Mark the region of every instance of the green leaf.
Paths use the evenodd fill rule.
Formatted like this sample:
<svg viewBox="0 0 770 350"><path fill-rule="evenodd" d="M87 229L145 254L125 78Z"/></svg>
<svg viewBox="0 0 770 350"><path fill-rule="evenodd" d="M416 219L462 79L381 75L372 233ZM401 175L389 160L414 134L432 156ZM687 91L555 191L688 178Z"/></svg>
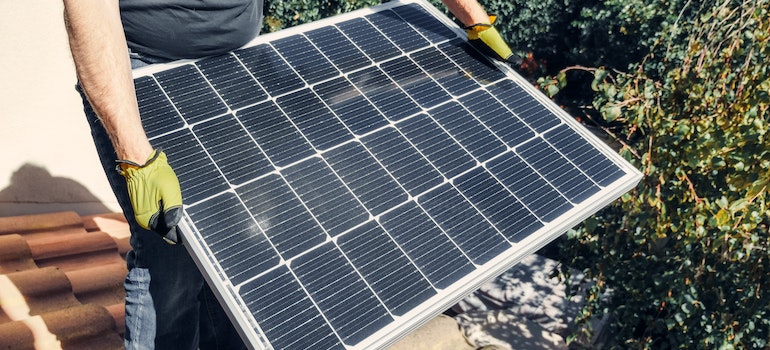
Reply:
<svg viewBox="0 0 770 350"><path fill-rule="evenodd" d="M584 224L588 232L594 232L598 226L599 221L595 219L597 218L591 217L590 217L584 221Z"/></svg>
<svg viewBox="0 0 770 350"><path fill-rule="evenodd" d="M742 198L732 202L730 205L729 210L731 214L734 214L740 211L742 211L747 207L749 203L746 199Z"/></svg>
<svg viewBox="0 0 770 350"><path fill-rule="evenodd" d="M559 93L560 88L553 84L549 84L546 88L547 89L546 91L549 97L552 97Z"/></svg>
<svg viewBox="0 0 770 350"><path fill-rule="evenodd" d="M720 209L715 216L717 226L723 226L727 224L730 220L731 218L730 213L729 211L724 209Z"/></svg>
<svg viewBox="0 0 770 350"><path fill-rule="evenodd" d="M672 330L676 325L676 322L674 320L670 319L665 319L666 327L668 330Z"/></svg>
<svg viewBox="0 0 770 350"><path fill-rule="evenodd" d="M728 208L728 201L726 197L723 196L716 200L716 204L721 208Z"/></svg>
<svg viewBox="0 0 770 350"><path fill-rule="evenodd" d="M558 73L556 79L558 83L558 87L561 89L563 89L567 84L566 73L562 71Z"/></svg>
<svg viewBox="0 0 770 350"><path fill-rule="evenodd" d="M763 179L759 179L753 182L750 188L748 189L747 194L748 197L752 198L757 196L762 192L767 190L768 183L770 182L770 177Z"/></svg>
<svg viewBox="0 0 770 350"><path fill-rule="evenodd" d="M602 115L606 121L610 122L614 121L620 117L621 113L621 108L618 106L605 106L607 107L603 107L601 111Z"/></svg>
<svg viewBox="0 0 770 350"><path fill-rule="evenodd" d="M691 306L689 303L685 303L680 306L681 310L687 315L689 315L692 311Z"/></svg>
<svg viewBox="0 0 770 350"><path fill-rule="evenodd" d="M595 70L594 74L594 78L591 84L591 87L593 91L599 91L599 86L601 85L608 74L606 70L599 68Z"/></svg>

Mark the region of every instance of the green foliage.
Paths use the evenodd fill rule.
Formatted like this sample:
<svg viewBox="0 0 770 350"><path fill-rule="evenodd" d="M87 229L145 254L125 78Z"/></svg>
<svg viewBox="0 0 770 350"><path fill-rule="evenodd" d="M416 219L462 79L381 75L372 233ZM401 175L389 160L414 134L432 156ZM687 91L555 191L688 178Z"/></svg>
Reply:
<svg viewBox="0 0 770 350"><path fill-rule="evenodd" d="M667 30L680 14L688 15L688 8L682 6L686 0L651 1L647 0L606 0L602 1L588 0L479 0L487 12L500 15L496 26L515 52L521 55L532 52L536 60L547 65L546 73L553 74L570 65L597 66L606 66L621 69L625 69L643 57L659 32ZM449 15L440 0L430 0L432 4Z"/></svg>
<svg viewBox="0 0 770 350"><path fill-rule="evenodd" d="M376 0L290 0L284 1L266 0L264 6L264 18L262 32L272 32L289 27L318 20L324 18L362 8L378 4L382 1Z"/></svg>
<svg viewBox="0 0 770 350"><path fill-rule="evenodd" d="M598 281L582 314L582 322L608 311L613 314L614 347L655 349L670 348L726 349L737 348L765 348L770 346L770 256L768 252L770 217L770 133L770 46L770 1L702 1L676 12L682 14L655 37L648 54L626 74L602 69L585 69L593 74L593 109L622 136L621 154L631 161L646 175L638 187L570 233L562 254L573 257L572 265L584 267L587 274ZM599 298L611 287L611 299Z"/></svg>
<svg viewBox="0 0 770 350"><path fill-rule="evenodd" d="M654 56L663 55L665 48L655 46L661 32L667 32L672 37L679 35L678 18L692 16L692 6L685 6L691 1L683 0L652 1L648 0L542 0L538 1L524 0L479 0L486 10L499 15L496 26L517 55L528 58L525 65L518 67L521 73L533 80L539 75L548 75L537 82L545 93L553 97L559 92L558 102L575 115L580 106L589 104L592 98L592 91L582 88L592 80L592 70L584 67L605 67L609 70L626 70L629 66L638 62L652 49L657 50ZM440 0L430 0L437 8L446 10Z"/></svg>

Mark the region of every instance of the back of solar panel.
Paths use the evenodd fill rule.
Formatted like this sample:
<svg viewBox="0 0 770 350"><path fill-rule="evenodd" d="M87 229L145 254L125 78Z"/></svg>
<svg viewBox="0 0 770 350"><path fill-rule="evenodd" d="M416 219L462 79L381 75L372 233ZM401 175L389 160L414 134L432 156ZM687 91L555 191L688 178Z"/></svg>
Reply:
<svg viewBox="0 0 770 350"><path fill-rule="evenodd" d="M363 349L386 347L549 242L635 186L641 174L531 86L509 67L489 60L466 44L464 32L436 9L422 0L392 2L262 36L243 48L221 56L149 67L135 72L135 83L144 126L153 145L165 149L182 185L186 215L181 225L186 245L249 346L255 349Z"/></svg>

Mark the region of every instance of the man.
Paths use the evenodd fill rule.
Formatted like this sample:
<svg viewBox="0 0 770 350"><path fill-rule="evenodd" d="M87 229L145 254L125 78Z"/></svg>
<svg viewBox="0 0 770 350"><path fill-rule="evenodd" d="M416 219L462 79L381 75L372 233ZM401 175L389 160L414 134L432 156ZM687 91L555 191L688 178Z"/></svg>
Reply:
<svg viewBox="0 0 770 350"><path fill-rule="evenodd" d="M64 0L67 31L79 82L79 89L87 99L85 106L95 143L108 179L130 224L132 250L127 256L125 349L237 349L245 347L183 246L179 243L175 228L181 217L182 199L178 181L163 152L153 149L142 127L130 69L143 65L185 58L197 58L226 52L240 47L257 35L261 25L263 2L259 0ZM443 0L447 7L467 27L469 38L500 59L511 60L511 51L491 24L490 18L475 0Z"/></svg>

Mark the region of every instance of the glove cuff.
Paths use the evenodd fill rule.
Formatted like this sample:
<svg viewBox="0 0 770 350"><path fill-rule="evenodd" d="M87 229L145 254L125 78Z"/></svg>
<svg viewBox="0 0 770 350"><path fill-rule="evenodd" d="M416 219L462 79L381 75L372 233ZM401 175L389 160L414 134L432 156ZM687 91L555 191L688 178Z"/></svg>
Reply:
<svg viewBox="0 0 770 350"><path fill-rule="evenodd" d="M124 160L120 159L116 160L117 165L116 166L116 171L121 174L125 176L125 171L130 168L138 168L140 169L148 166L153 163L156 159L162 155L164 155L163 151L159 149L155 149L150 155L144 164L139 164L129 160Z"/></svg>
<svg viewBox="0 0 770 350"><path fill-rule="evenodd" d="M479 33L488 29L492 27L496 21L498 15L490 14L489 17L489 23L477 23L464 27L468 35L469 40L475 40L479 39Z"/></svg>

